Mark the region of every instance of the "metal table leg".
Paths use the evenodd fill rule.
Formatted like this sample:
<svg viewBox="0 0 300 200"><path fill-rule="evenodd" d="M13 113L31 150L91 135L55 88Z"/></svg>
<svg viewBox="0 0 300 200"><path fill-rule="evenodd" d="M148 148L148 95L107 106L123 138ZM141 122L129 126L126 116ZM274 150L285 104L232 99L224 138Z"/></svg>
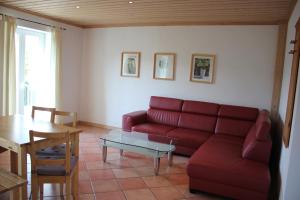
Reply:
<svg viewBox="0 0 300 200"><path fill-rule="evenodd" d="M103 146L102 155L103 153L102 158L103 156L103 162L106 162L107 156L107 146Z"/></svg>
<svg viewBox="0 0 300 200"><path fill-rule="evenodd" d="M173 155L171 151L169 151L168 154L168 165L171 167L173 163Z"/></svg>
<svg viewBox="0 0 300 200"><path fill-rule="evenodd" d="M159 172L160 164L160 157L156 157L158 158L154 158L154 167L155 175L157 176Z"/></svg>

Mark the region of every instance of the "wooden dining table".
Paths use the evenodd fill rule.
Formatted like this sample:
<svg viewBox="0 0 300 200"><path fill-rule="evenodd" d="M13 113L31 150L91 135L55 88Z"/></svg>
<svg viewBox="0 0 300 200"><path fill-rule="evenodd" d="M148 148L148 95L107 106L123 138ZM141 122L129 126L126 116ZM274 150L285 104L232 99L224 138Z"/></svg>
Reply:
<svg viewBox="0 0 300 200"><path fill-rule="evenodd" d="M14 115L12 116L8 116L0 117L0 147L5 149L10 150L10 160L11 172L17 174L27 181L27 155L30 151L30 147L29 130L44 132L63 132L67 131L70 133L71 141L74 145L73 151L73 155L79 158L79 134L82 130L64 125L60 125L45 121L41 121L34 119L29 116L19 115ZM27 199L27 186L26 184L19 189L13 192L13 199ZM78 194L78 166L75 171L74 184L74 190L75 194ZM75 195L75 199L77 199L79 195Z"/></svg>

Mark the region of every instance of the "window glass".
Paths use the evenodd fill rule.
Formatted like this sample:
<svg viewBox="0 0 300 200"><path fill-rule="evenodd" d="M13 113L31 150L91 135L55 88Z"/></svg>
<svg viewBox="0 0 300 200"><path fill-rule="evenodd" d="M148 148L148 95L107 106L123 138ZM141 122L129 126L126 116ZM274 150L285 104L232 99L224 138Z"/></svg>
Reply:
<svg viewBox="0 0 300 200"><path fill-rule="evenodd" d="M48 107L54 107L55 101L55 75L54 70L51 66L51 54L50 56L51 48L51 33L44 31L37 30L18 26L16 33L16 53L17 75L17 113L21 114L30 115L32 105Z"/></svg>

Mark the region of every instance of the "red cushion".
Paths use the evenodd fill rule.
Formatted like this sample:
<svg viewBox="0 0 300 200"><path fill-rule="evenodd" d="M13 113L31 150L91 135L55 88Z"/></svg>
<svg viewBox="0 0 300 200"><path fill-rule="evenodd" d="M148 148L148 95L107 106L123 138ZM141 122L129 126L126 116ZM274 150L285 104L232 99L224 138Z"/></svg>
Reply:
<svg viewBox="0 0 300 200"><path fill-rule="evenodd" d="M249 131L252 126L253 126L254 122L250 121L238 120L226 118L218 118L216 127L215 132L217 134L224 134L242 137L245 137Z"/></svg>
<svg viewBox="0 0 300 200"><path fill-rule="evenodd" d="M269 139L270 137L271 123L269 116L269 112L265 110L262 110L260 113L258 118L256 122L257 131L256 133L256 137L258 140L265 141Z"/></svg>
<svg viewBox="0 0 300 200"><path fill-rule="evenodd" d="M182 107L182 105L183 101L179 99L163 97L151 96L150 103L150 108L154 109L158 109L174 111L181 111Z"/></svg>
<svg viewBox="0 0 300 200"><path fill-rule="evenodd" d="M237 137L220 135L214 135L195 152L189 161L187 171L189 176L197 179L201 179L209 181L256 191L264 193L268 192L270 181L270 176L268 166L262 163L241 158L241 152L243 140Z"/></svg>
<svg viewBox="0 0 300 200"><path fill-rule="evenodd" d="M256 108L245 107L237 106L225 105L221 105L219 111L218 116L221 117L231 118L235 119L246 120L255 121L257 117L258 113L259 110Z"/></svg>
<svg viewBox="0 0 300 200"><path fill-rule="evenodd" d="M166 144L170 144L171 141L172 143L172 138L167 137L166 135L162 134L158 135L160 134L147 134L148 136L148 140L152 141Z"/></svg>
<svg viewBox="0 0 300 200"><path fill-rule="evenodd" d="M214 132L217 118L215 117L204 115L194 114L182 113L180 116L178 124L178 126L183 128L187 128L205 131L212 132Z"/></svg>
<svg viewBox="0 0 300 200"><path fill-rule="evenodd" d="M179 112L168 111L162 110L153 109L149 109L147 112L147 121L151 123L155 123L167 125L176 126L178 125L178 122L180 114Z"/></svg>
<svg viewBox="0 0 300 200"><path fill-rule="evenodd" d="M182 111L184 112L200 114L210 115L214 115L214 116L218 114L219 106L218 104L205 102L196 101L192 101L186 100L183 102Z"/></svg>
<svg viewBox="0 0 300 200"><path fill-rule="evenodd" d="M177 145L179 146L190 147L188 148L196 149L200 147L212 134L212 133L201 131L194 130L182 128L177 128L167 133L167 135L168 137L177 139L176 142L176 147Z"/></svg>
<svg viewBox="0 0 300 200"><path fill-rule="evenodd" d="M267 138L271 138L270 137L269 133L271 128L271 124L270 121L265 121L263 122L258 124L257 127L256 139L261 141L265 141L269 139Z"/></svg>
<svg viewBox="0 0 300 200"><path fill-rule="evenodd" d="M243 150L242 154L243 158L257 161L262 162L266 164L270 163L269 162L271 152L272 142L271 140L267 141L263 141L253 140L255 141L251 141Z"/></svg>
<svg viewBox="0 0 300 200"><path fill-rule="evenodd" d="M242 154L243 158L254 160L266 163L270 162L269 161L271 150L272 145L272 141L269 134L271 128L271 124L268 111L261 111L259 116L255 124L251 129L248 134L244 142Z"/></svg>
<svg viewBox="0 0 300 200"><path fill-rule="evenodd" d="M188 156L191 156L197 149L192 148L184 146L181 146L177 145L175 151L176 155L177 154Z"/></svg>
<svg viewBox="0 0 300 200"><path fill-rule="evenodd" d="M213 135L214 137L213 136L213 141L220 142L228 143L231 144L229 143L236 145L242 145L243 141L243 138L238 137L229 135Z"/></svg>
<svg viewBox="0 0 300 200"><path fill-rule="evenodd" d="M122 120L122 128L125 132L126 131L130 132L132 127L133 126L137 124L144 123L146 122L147 114L147 112L145 111L138 111L129 113L123 115Z"/></svg>
<svg viewBox="0 0 300 200"><path fill-rule="evenodd" d="M144 124L137 125L133 127L132 128L133 131L147 133L152 134L165 135L171 130L175 128L176 127L164 125L151 123L146 123Z"/></svg>

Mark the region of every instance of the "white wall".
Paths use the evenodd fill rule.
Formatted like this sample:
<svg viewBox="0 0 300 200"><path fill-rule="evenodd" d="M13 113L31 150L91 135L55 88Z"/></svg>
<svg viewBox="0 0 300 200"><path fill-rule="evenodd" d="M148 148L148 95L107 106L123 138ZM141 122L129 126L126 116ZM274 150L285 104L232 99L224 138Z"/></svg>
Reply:
<svg viewBox="0 0 300 200"><path fill-rule="evenodd" d="M84 39L81 78L80 120L120 127L122 114L142 109L147 109L150 95L165 96L186 99L200 100L220 103L249 106L270 109L271 102L278 26L188 26L184 27L141 27L119 28L88 29L84 31ZM190 65L192 53L205 53L216 54L216 79L215 84L194 83L189 81ZM176 77L175 81L152 80L153 68L153 57L155 52L173 52L177 54ZM121 51L141 51L141 61L140 78L120 77Z"/></svg>
<svg viewBox="0 0 300 200"><path fill-rule="evenodd" d="M16 17L19 17L35 21L52 25L65 27L67 30L63 31L62 40L62 71L63 75L62 82L62 105L64 110L74 111L79 112L79 104L80 72L81 62L82 48L82 44L83 32L81 28L71 26L64 24L58 23L54 21L45 19L31 15L26 13L20 12L10 9L5 8L0 6L0 13ZM29 25L35 27L41 26L31 23L27 23L23 21L19 21L20 23Z"/></svg>
<svg viewBox="0 0 300 200"><path fill-rule="evenodd" d="M62 82L62 106L64 110L69 111L75 111L79 113L80 101L80 75L81 67L82 47L83 33L82 29L77 29L79 28L73 29L68 28L64 32L62 38L62 77L63 75Z"/></svg>
<svg viewBox="0 0 300 200"><path fill-rule="evenodd" d="M295 103L294 111L294 115L292 124L290 142L289 148L285 148L283 144L281 155L280 167L282 183L280 198L288 200L291 199L300 199L300 192L299 188L300 182L300 175L299 171L300 167L300 162L299 158L300 152L300 124L295 122L300 122L300 81L298 81ZM283 79L281 94L280 106L279 110L281 119L285 122L285 117L287 104L289 84L290 80L290 76L292 63L292 55L288 54L289 50L293 49L293 45L290 44L289 41L295 39L295 25L297 21L300 16L300 2L298 1L293 12L291 17L289 21L288 28L286 50ZM297 76L300 77L300 74Z"/></svg>

